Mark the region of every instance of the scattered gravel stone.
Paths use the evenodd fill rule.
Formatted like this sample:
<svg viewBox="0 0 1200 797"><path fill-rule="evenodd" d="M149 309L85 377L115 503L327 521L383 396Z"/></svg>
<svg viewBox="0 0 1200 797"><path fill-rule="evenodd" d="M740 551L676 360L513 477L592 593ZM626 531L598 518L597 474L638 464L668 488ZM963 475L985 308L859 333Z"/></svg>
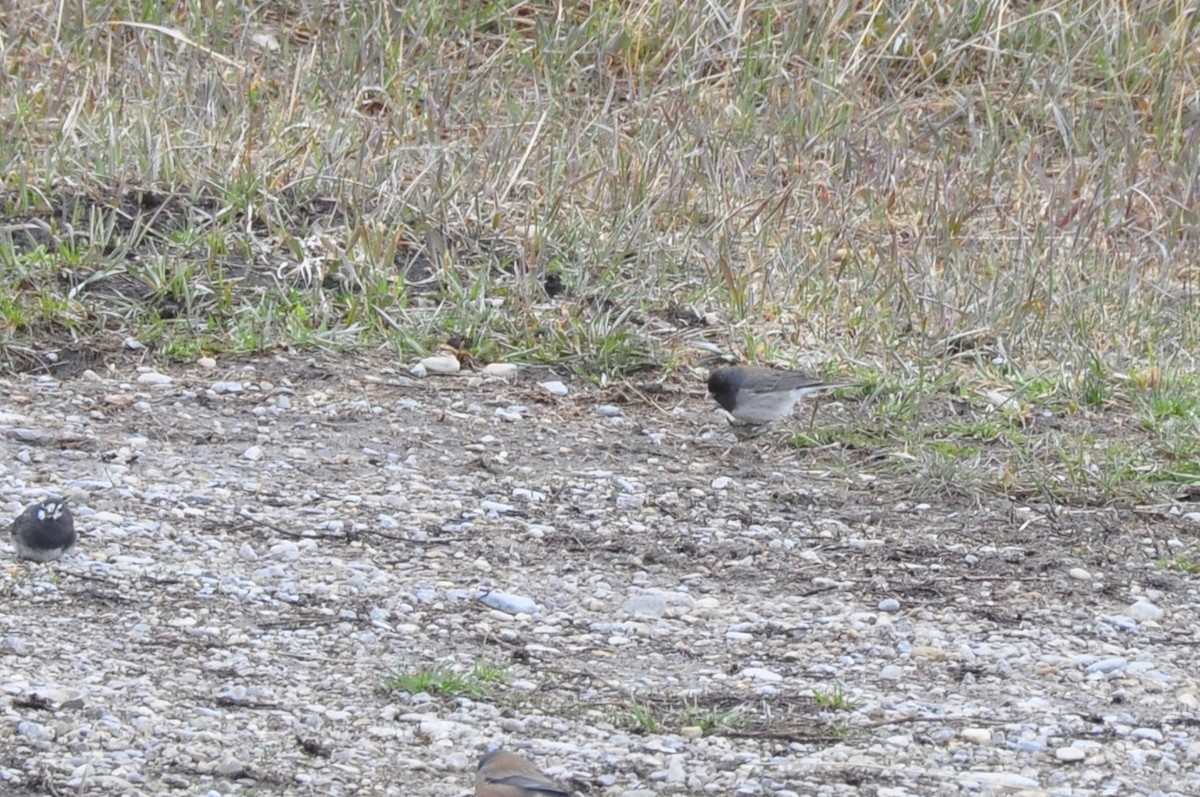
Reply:
<svg viewBox="0 0 1200 797"><path fill-rule="evenodd" d="M1080 567L1073 567L1068 571L1068 575L1073 579L1081 581L1089 581L1092 577L1089 571Z"/></svg>
<svg viewBox="0 0 1200 797"><path fill-rule="evenodd" d="M300 550L299 545L295 542L290 540L287 540L276 543L270 547L270 552L272 557L286 560L294 560L299 558L300 554Z"/></svg>
<svg viewBox="0 0 1200 797"><path fill-rule="evenodd" d="M506 422L512 423L522 420L527 408L521 405L514 405L503 408L497 408L494 412L494 417Z"/></svg>
<svg viewBox="0 0 1200 797"><path fill-rule="evenodd" d="M971 772L960 775L959 779L962 784L992 789L1004 790L1035 789L1039 787L1038 781L1028 777L1013 773L999 772Z"/></svg>
<svg viewBox="0 0 1200 797"><path fill-rule="evenodd" d="M22 721L17 724L17 734L26 737L30 740L35 740L54 738L51 732L46 726L36 722L30 721Z"/></svg>
<svg viewBox="0 0 1200 797"><path fill-rule="evenodd" d="M667 609L667 601L659 595L636 595L625 602L620 609L627 617L648 617L657 618L662 616Z"/></svg>
<svg viewBox="0 0 1200 797"><path fill-rule="evenodd" d="M741 677L763 682L775 682L783 680L783 675L765 668L752 667L744 669L740 672Z"/></svg>
<svg viewBox="0 0 1200 797"><path fill-rule="evenodd" d="M1085 668L1085 673L1090 674L1102 673L1105 674L1122 670L1126 667L1128 663L1126 659L1122 657L1110 657L1093 662Z"/></svg>
<svg viewBox="0 0 1200 797"><path fill-rule="evenodd" d="M597 408L597 413L604 417L614 418L622 415L623 411L620 407L612 405L599 405Z"/></svg>
<svg viewBox="0 0 1200 797"><path fill-rule="evenodd" d="M240 394L245 391L245 387L242 382L234 381L219 381L212 383L209 389L214 393L218 395L229 394Z"/></svg>
<svg viewBox="0 0 1200 797"><path fill-rule="evenodd" d="M42 447L53 445L55 442L55 436L47 430L23 428L13 428L5 430L5 436L19 442Z"/></svg>
<svg viewBox="0 0 1200 797"><path fill-rule="evenodd" d="M155 371L148 371L139 374L136 381L140 384L147 385L170 385L173 381L172 377Z"/></svg>
<svg viewBox="0 0 1200 797"><path fill-rule="evenodd" d="M1143 599L1139 599L1127 609L1125 613L1131 618L1138 621L1152 621L1156 622L1162 619L1164 615L1163 610L1148 601Z"/></svg>
<svg viewBox="0 0 1200 797"><path fill-rule="evenodd" d="M1164 736L1162 732L1156 728L1140 727L1131 731L1129 735L1132 740L1148 740L1156 743L1160 743L1164 741Z"/></svg>
<svg viewBox="0 0 1200 797"><path fill-rule="evenodd" d="M257 461L261 459L264 453L262 447L255 445L253 445L246 448L242 453L242 458L252 461Z"/></svg>
<svg viewBox="0 0 1200 797"><path fill-rule="evenodd" d="M29 653L28 648L21 637L17 636L8 636L0 640L0 654L9 654L19 656L25 656Z"/></svg>
<svg viewBox="0 0 1200 797"><path fill-rule="evenodd" d="M486 376L501 379L511 379L515 377L519 370L517 365L506 363L490 363L482 368L482 373Z"/></svg>
<svg viewBox="0 0 1200 797"><path fill-rule="evenodd" d="M992 735L991 731L985 728L965 728L960 732L960 736L965 740L976 745L986 745L990 743L992 739Z"/></svg>
<svg viewBox="0 0 1200 797"><path fill-rule="evenodd" d="M15 439L0 478L7 518L49 493L71 494L80 533L79 551L51 566L2 566L5 628L0 637L1 793L429 797L470 793L475 762L491 742L503 744L594 797L688 794L839 797L961 794L1192 794L1200 777L1200 744L1188 723L1200 713L1200 670L1191 639L1200 608L1187 574L1159 571L1162 519L1117 509L1060 514L1063 536L1041 534L1033 509L945 494L913 506L910 485L882 472L826 479L810 458L765 439L709 448L696 431L709 422L710 399L679 393L679 415L623 403L624 429L601 411L602 392L568 381L577 402L529 401L528 386L477 377L417 384L392 363L301 365L279 356L236 371L246 393L264 400L211 400L215 375L201 365L169 370L172 390L149 390L104 369L74 380L15 375L0 384L2 426L38 430L45 446ZM500 694L418 694L380 688L386 679L432 670L467 677L489 662L508 672ZM794 732L829 720L812 692L843 684L861 708L839 713L852 732L829 740ZM632 693L691 718L633 732L612 714ZM1132 596L1072 575L1073 539L1088 539L1108 583L1136 585ZM704 712L737 705L763 737L708 728ZM1195 557L1195 541L1178 531L1172 555ZM1111 512L1105 535L1094 534L1097 512Z"/></svg>
<svg viewBox="0 0 1200 797"><path fill-rule="evenodd" d="M544 390L552 395L559 397L564 397L568 395L569 391L566 385L560 381L554 380L539 383Z"/></svg>
<svg viewBox="0 0 1200 797"><path fill-rule="evenodd" d="M477 599L489 607L508 614L535 614L539 608L537 602L530 598L494 590L492 591L482 591Z"/></svg>
<svg viewBox="0 0 1200 797"><path fill-rule="evenodd" d="M433 355L421 359L418 364L426 373L431 374L447 375L457 373L461 370L461 365L458 359L451 355Z"/></svg>

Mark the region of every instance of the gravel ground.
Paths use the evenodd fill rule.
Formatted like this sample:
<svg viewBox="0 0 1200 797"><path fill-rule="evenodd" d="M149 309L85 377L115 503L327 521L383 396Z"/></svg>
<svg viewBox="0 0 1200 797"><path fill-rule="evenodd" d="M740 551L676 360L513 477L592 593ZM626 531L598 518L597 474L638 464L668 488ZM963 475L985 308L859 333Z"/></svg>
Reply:
<svg viewBox="0 0 1200 797"><path fill-rule="evenodd" d="M822 453L795 452L765 439L734 445L700 391L659 395L654 404L568 382L562 397L538 385L549 376L524 371L514 383L465 375L416 379L376 362L278 360L156 371L128 364L66 380L27 377L0 385L0 420L6 451L0 476L8 517L47 494L70 495L81 539L77 551L53 565L10 564L0 574L5 606L0 633L0 790L5 794L464 795L486 743L501 741L584 795L1200 794L1196 577L1157 569L1159 558L1191 545L1190 521L1162 510L1042 508L989 499L913 502L911 485L820 468ZM467 673L483 661L504 674L479 697L412 695L381 688L389 674L445 666ZM861 411L833 403L818 414Z"/></svg>

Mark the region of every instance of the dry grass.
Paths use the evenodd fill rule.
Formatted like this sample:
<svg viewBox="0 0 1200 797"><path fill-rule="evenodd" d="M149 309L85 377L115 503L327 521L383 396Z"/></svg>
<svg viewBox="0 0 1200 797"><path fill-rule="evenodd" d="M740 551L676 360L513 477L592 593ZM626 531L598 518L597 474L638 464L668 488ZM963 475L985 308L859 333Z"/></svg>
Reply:
<svg viewBox="0 0 1200 797"><path fill-rule="evenodd" d="M1200 17L1189 2L714 3L418 3L392 7L368 3L207 4L17 3L0 15L2 212L0 216L0 343L14 366L50 367L57 352L135 337L163 356L191 359L203 352L390 346L406 356L448 345L466 359L553 362L600 380L648 368L676 370L698 360L700 339L756 361L837 362L874 382L873 403L915 413L938 391L974 397L994 388L1019 396L1022 416L1189 400L1196 345L1197 175L1200 171ZM1193 404L1177 424L1195 434Z"/></svg>

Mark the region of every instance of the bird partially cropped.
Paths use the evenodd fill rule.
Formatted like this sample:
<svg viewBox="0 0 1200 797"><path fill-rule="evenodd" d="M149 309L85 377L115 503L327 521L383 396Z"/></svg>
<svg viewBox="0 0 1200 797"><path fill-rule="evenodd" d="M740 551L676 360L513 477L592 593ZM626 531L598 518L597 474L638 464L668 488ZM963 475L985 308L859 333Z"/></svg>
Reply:
<svg viewBox="0 0 1200 797"><path fill-rule="evenodd" d="M475 797L570 797L570 791L549 778L524 757L498 748L484 755L479 763L475 779Z"/></svg>
<svg viewBox="0 0 1200 797"><path fill-rule="evenodd" d="M812 393L847 386L841 383L830 383L801 372L752 366L732 366L718 369L711 374L707 383L708 391L722 408L737 422L748 425L761 425L780 420L790 415L799 400Z"/></svg>
<svg viewBox="0 0 1200 797"><path fill-rule="evenodd" d="M59 558L73 547L77 539L72 515L64 499L50 498L27 508L11 525L11 537L17 556L21 559L37 562L49 562Z"/></svg>

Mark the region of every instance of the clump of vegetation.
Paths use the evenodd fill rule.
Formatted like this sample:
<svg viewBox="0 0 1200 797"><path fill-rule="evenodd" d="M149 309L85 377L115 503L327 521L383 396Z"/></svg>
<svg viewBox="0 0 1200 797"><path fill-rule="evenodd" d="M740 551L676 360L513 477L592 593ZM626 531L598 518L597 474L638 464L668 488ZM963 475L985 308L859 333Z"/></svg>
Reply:
<svg viewBox="0 0 1200 797"><path fill-rule="evenodd" d="M1192 8L1169 0L1011 7L994 3L744 4L734 13L716 4L362 4L224 4L216 14L124 0L100 4L20 5L3 20L11 104L0 123L0 361L15 369L53 369L83 349L104 354L134 343L165 359L283 350L386 350L406 359L448 346L465 362L557 363L598 382L652 368L688 372L702 355L697 339L752 361L818 360L858 380L862 412L833 435L814 427L795 442L835 459L842 440L935 491L1071 494L1102 502L1196 481L1194 362L1200 335L1192 305L1199 249L1190 184L1200 165L1191 96L1200 76Z"/></svg>

